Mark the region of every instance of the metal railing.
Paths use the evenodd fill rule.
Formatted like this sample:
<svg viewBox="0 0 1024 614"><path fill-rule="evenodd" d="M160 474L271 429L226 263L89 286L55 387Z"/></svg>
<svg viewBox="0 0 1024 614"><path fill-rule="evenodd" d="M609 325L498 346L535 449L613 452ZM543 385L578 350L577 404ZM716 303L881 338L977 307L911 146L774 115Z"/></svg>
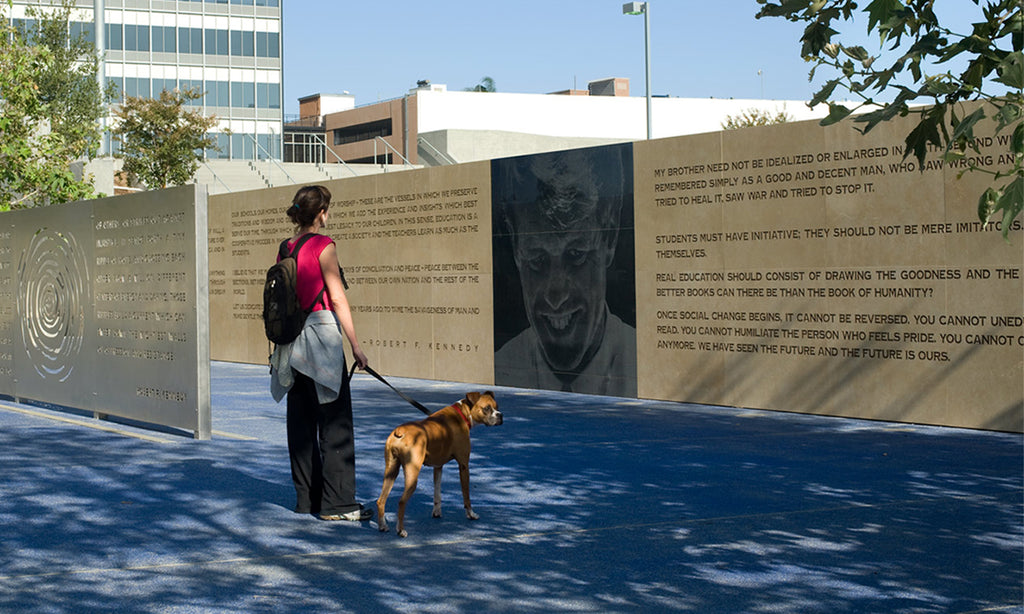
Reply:
<svg viewBox="0 0 1024 614"><path fill-rule="evenodd" d="M200 164L205 168L212 174L213 178L223 186L227 192L232 192L231 188L228 185L204 159Z"/></svg>
<svg viewBox="0 0 1024 614"><path fill-rule="evenodd" d="M457 164L458 162L447 154L438 149L431 143L422 136L417 136L418 144L426 146L433 154L445 164L450 165Z"/></svg>
<svg viewBox="0 0 1024 614"><path fill-rule="evenodd" d="M272 165L276 166L284 175L290 183L296 183L295 179L291 176L278 160L274 158L268 150L261 145L255 135L251 134L245 134L256 146L254 158L251 162L255 171L255 164L260 161L258 154L261 152L265 154L268 165L268 172L265 178L265 182L272 183L269 178Z"/></svg>
<svg viewBox="0 0 1024 614"><path fill-rule="evenodd" d="M316 134L313 135L323 146L324 150L334 156L341 165L355 176L359 176L359 174L353 169L339 156L328 146L322 135Z"/></svg>
<svg viewBox="0 0 1024 614"><path fill-rule="evenodd" d="M376 160L378 156L377 149L377 143L378 141L384 144L387 151L388 149L396 155L403 161L404 165L412 166L412 163L396 149L382 137L379 136L374 138L374 160Z"/></svg>

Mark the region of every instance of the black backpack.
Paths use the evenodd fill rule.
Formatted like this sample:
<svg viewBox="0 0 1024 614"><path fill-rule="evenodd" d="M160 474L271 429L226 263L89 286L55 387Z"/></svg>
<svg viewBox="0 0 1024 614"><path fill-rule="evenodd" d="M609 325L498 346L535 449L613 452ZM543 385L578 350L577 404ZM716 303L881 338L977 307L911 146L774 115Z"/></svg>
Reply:
<svg viewBox="0 0 1024 614"><path fill-rule="evenodd" d="M263 317L266 335L269 341L279 345L290 343L296 339L301 332L306 319L314 306L322 299L326 286L322 289L308 309L301 307L297 294L297 254L305 242L314 234L308 233L300 238L289 253L286 240L281 243L279 249L280 259L267 272L263 297Z"/></svg>

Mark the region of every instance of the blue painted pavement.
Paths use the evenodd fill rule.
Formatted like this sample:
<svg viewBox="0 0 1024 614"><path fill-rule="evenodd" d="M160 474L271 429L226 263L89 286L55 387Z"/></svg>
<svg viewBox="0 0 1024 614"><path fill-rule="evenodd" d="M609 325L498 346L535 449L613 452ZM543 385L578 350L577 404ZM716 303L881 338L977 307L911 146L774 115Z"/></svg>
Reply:
<svg viewBox="0 0 1024 614"><path fill-rule="evenodd" d="M444 518L431 519L432 478L426 471L407 512L408 539L378 532L375 523L326 522L294 513L284 429L284 407L270 400L264 366L212 364L213 440L207 441L0 401L0 612L208 613L213 612L456 612L935 613L1024 612L1024 438L1019 435L495 387L505 424L473 428L472 497L479 521L464 518L455 465L444 472ZM357 375L354 384L359 499L369 503L380 493L385 435L396 425L421 415L368 375ZM391 383L431 408L451 404L474 386L396 378ZM393 526L401 477L387 507Z"/></svg>

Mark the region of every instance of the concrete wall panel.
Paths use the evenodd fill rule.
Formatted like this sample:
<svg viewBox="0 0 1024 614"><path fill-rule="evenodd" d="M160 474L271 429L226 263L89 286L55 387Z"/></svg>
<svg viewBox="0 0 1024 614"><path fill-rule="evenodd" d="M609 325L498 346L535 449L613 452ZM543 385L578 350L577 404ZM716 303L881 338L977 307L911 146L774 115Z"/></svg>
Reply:
<svg viewBox="0 0 1024 614"><path fill-rule="evenodd" d="M861 135L850 122L827 128L808 122L671 138L339 180L327 184L334 195L328 234L337 239L361 340L373 364L384 373L478 384L510 384L722 405L1014 431L1024 430L1024 233L1018 220L1005 243L997 226L978 223L975 202L992 178L934 158L923 170L901 151L910 120L899 120ZM511 363L502 357L504 347L530 325L521 272L549 270L542 282L578 283L583 271L565 273L593 256L593 240L613 224L573 225L580 245L536 227L529 231L534 258L512 251L513 240L502 220L508 202L527 208L540 200L557 201L571 214L596 185L601 198L626 188L629 218L616 222L619 242L608 261L606 298L616 319L608 340L636 339L631 349L584 356L633 389L573 385L588 366L563 366L554 379L525 383L511 376L528 370L538 339L524 339ZM214 197L210 215L212 336L213 358L262 363L269 353L259 318L262 278L280 240L292 233L284 215L293 187ZM580 177L588 155L596 160L629 159L633 169L612 183L606 168L584 187L545 176ZM569 331L578 312L562 307L554 291L536 311L554 331ZM979 136L979 166L994 170L1008 151L1004 134ZM616 371L633 359L627 377Z"/></svg>
<svg viewBox="0 0 1024 614"><path fill-rule="evenodd" d="M206 194L202 188L188 187L5 213L0 254L0 289L8 299L1 313L0 392L12 397L129 418L189 430L202 439L210 436L209 376Z"/></svg>

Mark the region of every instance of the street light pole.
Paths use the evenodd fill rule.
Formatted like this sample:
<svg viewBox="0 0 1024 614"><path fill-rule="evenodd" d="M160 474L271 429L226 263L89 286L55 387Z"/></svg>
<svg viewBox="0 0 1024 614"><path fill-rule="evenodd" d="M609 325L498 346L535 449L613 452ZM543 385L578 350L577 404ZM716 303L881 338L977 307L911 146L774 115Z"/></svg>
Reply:
<svg viewBox="0 0 1024 614"><path fill-rule="evenodd" d="M97 155L104 156L109 153L106 142L109 137L107 130L107 101L105 95L106 89L105 62L106 52L105 29L105 0L94 0L94 33L95 47L98 58L97 74L96 74L101 100L102 115L100 119L101 134Z"/></svg>
<svg viewBox="0 0 1024 614"><path fill-rule="evenodd" d="M628 2L623 5L623 14L631 15L644 14L645 63L645 78L646 100L647 126L647 138L649 141L652 137L652 106L651 83L650 50L650 37L649 2Z"/></svg>

